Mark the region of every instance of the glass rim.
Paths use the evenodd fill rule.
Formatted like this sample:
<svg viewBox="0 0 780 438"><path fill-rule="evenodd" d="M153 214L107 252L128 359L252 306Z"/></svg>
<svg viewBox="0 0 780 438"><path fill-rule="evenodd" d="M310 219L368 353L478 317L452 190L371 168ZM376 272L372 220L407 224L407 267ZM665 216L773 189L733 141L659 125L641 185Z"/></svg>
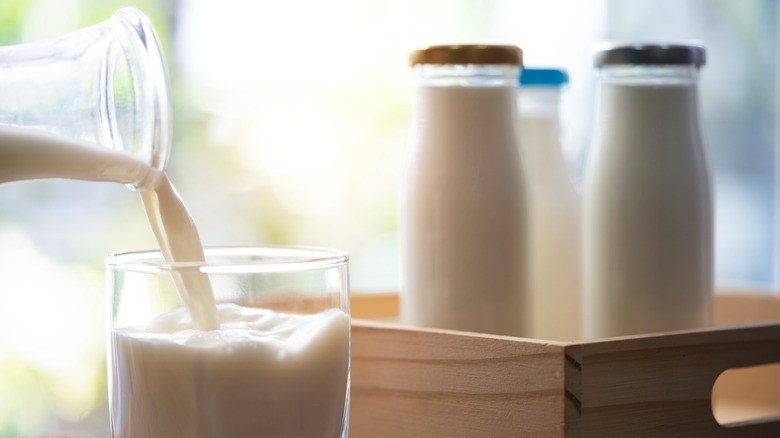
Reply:
<svg viewBox="0 0 780 438"><path fill-rule="evenodd" d="M603 84L610 85L651 85L655 86L666 85L680 85L697 86L700 73L699 67L694 65L609 65L599 68L599 76Z"/></svg>
<svg viewBox="0 0 780 438"><path fill-rule="evenodd" d="M187 269L196 269L205 273L251 273L299 271L330 268L347 264L349 260L349 253L339 249L314 246L280 245L239 245L235 246L203 246L206 262L166 262L160 249L135 250L112 253L105 258L106 269L146 273L161 273ZM272 257L265 260L247 260L241 257L268 255ZM229 260L208 261L208 257L231 257L233 259Z"/></svg>
<svg viewBox="0 0 780 438"><path fill-rule="evenodd" d="M170 80L166 61L161 42L149 18L138 9L132 6L126 6L116 11L107 22L111 22L124 31L119 34L118 41L128 62L133 79L140 88L134 91L134 104L139 106L144 111L150 110L152 114L145 126L140 126L141 131L146 129L151 137L151 150L144 151L154 172L150 172L141 180L126 185L131 189L141 191L153 187L159 180L168 163L173 132L171 127L172 109L172 99L170 91ZM139 144L137 140L130 139L129 143L122 146L134 155L138 153ZM111 134L124 142L125 140L119 132L115 132L117 120L111 120Z"/></svg>
<svg viewBox="0 0 780 438"><path fill-rule="evenodd" d="M419 64L414 66L414 73L417 85L423 87L517 87L521 67L517 65L499 64Z"/></svg>

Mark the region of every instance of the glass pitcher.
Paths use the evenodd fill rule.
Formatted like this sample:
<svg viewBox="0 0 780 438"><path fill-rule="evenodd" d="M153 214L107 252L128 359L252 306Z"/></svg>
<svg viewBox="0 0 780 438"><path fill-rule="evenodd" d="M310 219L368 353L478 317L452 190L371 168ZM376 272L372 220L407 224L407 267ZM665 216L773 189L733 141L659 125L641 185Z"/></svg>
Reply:
<svg viewBox="0 0 780 438"><path fill-rule="evenodd" d="M120 182L137 191L154 188L166 166L171 142L171 109L168 75L159 40L148 18L136 8L119 9L106 21L50 40L0 47L0 182L44 178L66 178Z"/></svg>

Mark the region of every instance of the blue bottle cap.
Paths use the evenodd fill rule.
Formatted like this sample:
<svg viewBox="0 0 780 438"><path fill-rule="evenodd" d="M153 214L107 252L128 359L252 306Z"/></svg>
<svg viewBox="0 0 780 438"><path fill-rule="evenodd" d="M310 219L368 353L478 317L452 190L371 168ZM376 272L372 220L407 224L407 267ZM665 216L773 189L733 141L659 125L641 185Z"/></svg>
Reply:
<svg viewBox="0 0 780 438"><path fill-rule="evenodd" d="M568 76L565 70L557 69L525 68L523 68L521 72L519 82L521 86L559 86L568 83Z"/></svg>

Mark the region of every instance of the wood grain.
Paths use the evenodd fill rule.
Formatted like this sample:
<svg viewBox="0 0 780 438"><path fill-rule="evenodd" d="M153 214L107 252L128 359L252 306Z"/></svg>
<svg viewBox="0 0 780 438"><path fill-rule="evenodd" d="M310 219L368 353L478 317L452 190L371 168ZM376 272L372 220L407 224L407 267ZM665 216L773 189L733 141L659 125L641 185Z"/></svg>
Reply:
<svg viewBox="0 0 780 438"><path fill-rule="evenodd" d="M567 404L567 436L576 437L780 437L780 421L759 422L742 427L723 427L716 422L712 414L711 397L713 385L720 374L728 369L780 361L780 325L765 323L752 325L650 336L640 336L584 342L565 346L566 355L579 363L579 374L573 379L570 371L566 384L567 391L577 397L577 407Z"/></svg>
<svg viewBox="0 0 780 438"><path fill-rule="evenodd" d="M564 436L563 403L563 345L515 338L446 331L415 329L357 320L352 323L352 378L350 436L358 438L409 437L471 437Z"/></svg>

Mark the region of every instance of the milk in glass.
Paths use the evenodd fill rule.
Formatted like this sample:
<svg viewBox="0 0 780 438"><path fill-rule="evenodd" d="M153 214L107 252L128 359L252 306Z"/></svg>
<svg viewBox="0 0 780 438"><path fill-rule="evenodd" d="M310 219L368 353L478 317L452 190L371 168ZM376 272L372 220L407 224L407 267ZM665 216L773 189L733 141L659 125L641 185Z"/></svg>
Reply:
<svg viewBox="0 0 780 438"><path fill-rule="evenodd" d="M208 331L196 330L188 312L183 309L160 315L147 328L128 327L116 329L113 333L116 359L114 382L114 433L116 438L145 437L227 438L242 437L316 438L341 436L348 375L349 345L349 316L336 308L313 315L296 315L221 303L218 307L219 329Z"/></svg>

